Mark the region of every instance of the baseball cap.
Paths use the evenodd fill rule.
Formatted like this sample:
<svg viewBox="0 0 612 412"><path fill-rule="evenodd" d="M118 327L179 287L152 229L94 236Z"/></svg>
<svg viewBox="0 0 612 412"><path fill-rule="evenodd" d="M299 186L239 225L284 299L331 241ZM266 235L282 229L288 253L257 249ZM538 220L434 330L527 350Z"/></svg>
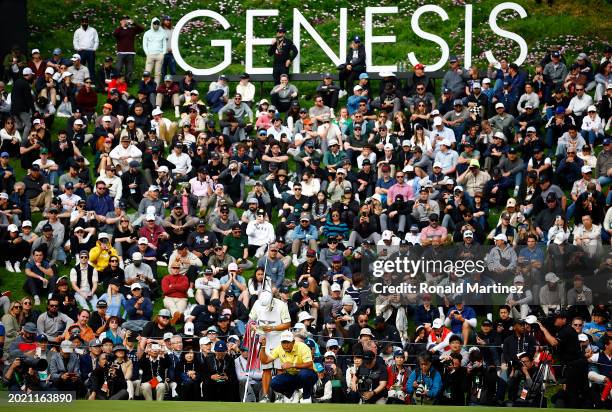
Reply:
<svg viewBox="0 0 612 412"><path fill-rule="evenodd" d="M281 333L280 337L280 341L283 342L293 342L294 340L294 336L292 332L288 331L285 331Z"/></svg>

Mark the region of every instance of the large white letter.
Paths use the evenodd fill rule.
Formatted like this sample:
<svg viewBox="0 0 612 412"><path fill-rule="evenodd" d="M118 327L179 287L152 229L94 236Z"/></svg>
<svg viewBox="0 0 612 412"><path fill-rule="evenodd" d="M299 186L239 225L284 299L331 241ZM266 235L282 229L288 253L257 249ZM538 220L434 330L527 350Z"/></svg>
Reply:
<svg viewBox="0 0 612 412"><path fill-rule="evenodd" d="M293 40L299 52L297 57L293 62L293 73L300 73L301 47L301 34L300 30L302 26L306 29L306 31L313 39L315 43L319 45L324 52L336 66L344 63L346 57L347 43L347 8L340 8L340 17L339 50L339 55L335 55L331 49L323 40L319 34L315 30L298 9L294 8L293 11Z"/></svg>
<svg viewBox="0 0 612 412"><path fill-rule="evenodd" d="M220 46L224 48L224 58L223 62L209 69L197 69L186 63L182 57L179 48L179 37L183 28L187 22L195 18L202 17L208 17L219 22L226 31L230 26L229 22L220 14L209 10L195 10L182 17L177 23L174 30L177 34L171 38L171 46L174 57L178 65L185 71L190 70L196 75L211 75L220 72L231 64L231 40L211 40L211 46L216 47Z"/></svg>
<svg viewBox="0 0 612 412"><path fill-rule="evenodd" d="M394 14L398 13L398 7L393 7L366 7L365 12L365 46L367 71L377 72L388 71L396 71L396 65L374 66L372 64L373 53L372 52L372 43L396 43L396 36L373 36L373 14Z"/></svg>
<svg viewBox="0 0 612 412"><path fill-rule="evenodd" d="M424 31L420 28L419 21L421 15L427 12L432 12L438 14L444 22L449 19L448 15L445 10L438 6L434 5L426 5L418 8L413 15L411 19L411 25L412 29L416 35L426 40L429 40L439 45L441 50L441 57L434 65L426 65L425 72L432 72L440 69L444 67L449 57L450 52L449 47L445 40L438 36ZM413 51L408 54L408 59L413 66L419 63Z"/></svg>
<svg viewBox="0 0 612 412"><path fill-rule="evenodd" d="M472 55L472 40L473 18L473 6L470 4L465 4L465 21L464 54L464 67L468 69L471 65Z"/></svg>
<svg viewBox="0 0 612 412"><path fill-rule="evenodd" d="M253 74L272 74L272 68L253 68L253 46L260 45L269 46L274 39L272 38L253 38L253 17L270 16L268 17L278 16L279 12L278 9L263 10L259 9L255 10L247 10L246 14L245 47L245 72Z"/></svg>
<svg viewBox="0 0 612 412"><path fill-rule="evenodd" d="M520 36L512 32L510 32L500 28L497 24L497 16L501 11L509 9L518 13L521 18L527 18L527 13L521 5L511 2L505 2L494 7L489 17L489 24L493 32L501 37L504 37L515 41L519 46L520 50L519 57L513 62L519 66L526 60L528 52L528 46L524 39ZM490 50L486 50L485 55L489 63L498 64L498 62Z"/></svg>

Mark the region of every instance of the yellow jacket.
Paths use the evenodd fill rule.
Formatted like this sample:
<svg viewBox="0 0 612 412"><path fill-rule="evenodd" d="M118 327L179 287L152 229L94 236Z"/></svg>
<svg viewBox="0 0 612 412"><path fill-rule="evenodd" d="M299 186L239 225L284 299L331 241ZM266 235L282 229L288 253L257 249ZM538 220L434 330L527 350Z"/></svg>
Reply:
<svg viewBox="0 0 612 412"><path fill-rule="evenodd" d="M91 249L89 253L89 260L92 265L98 272L102 272L108 266L110 257L112 256L119 257L116 251L113 247L109 245L105 251L101 246L101 242L97 240L96 246Z"/></svg>

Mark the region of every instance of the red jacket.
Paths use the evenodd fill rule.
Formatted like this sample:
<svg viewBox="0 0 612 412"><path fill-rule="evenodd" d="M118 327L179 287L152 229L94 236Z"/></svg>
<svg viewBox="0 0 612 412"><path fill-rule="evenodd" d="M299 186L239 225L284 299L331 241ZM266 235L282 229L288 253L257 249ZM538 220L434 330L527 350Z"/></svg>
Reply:
<svg viewBox="0 0 612 412"><path fill-rule="evenodd" d="M189 288L189 281L186 275L166 275L162 280L161 284L163 293L165 297L180 298L187 298L187 291Z"/></svg>
<svg viewBox="0 0 612 412"><path fill-rule="evenodd" d="M387 382L386 389L389 390L394 386L397 376L396 369L394 365L388 365L387 368L388 379ZM404 374L400 384L403 392L406 393L406 385L408 378L410 374L410 370L407 366L404 370ZM408 404L410 403L410 396L406 395L405 399L405 403Z"/></svg>
<svg viewBox="0 0 612 412"><path fill-rule="evenodd" d="M158 93L160 93L167 97L170 97L175 94L179 94L180 92L180 88L178 84L179 83L173 82L167 87L166 83L162 82L158 87L156 91Z"/></svg>
<svg viewBox="0 0 612 412"><path fill-rule="evenodd" d="M110 100L110 91L113 89L117 89L120 95L124 92L126 92L128 87L127 83L123 83L119 84L117 81L117 79L113 79L108 85L108 94L107 96Z"/></svg>
<svg viewBox="0 0 612 412"><path fill-rule="evenodd" d="M146 237L150 245L153 245L156 249L159 245L159 238L162 233L166 233L162 226L155 224L152 231L149 229L147 225L143 225L139 231L139 237Z"/></svg>

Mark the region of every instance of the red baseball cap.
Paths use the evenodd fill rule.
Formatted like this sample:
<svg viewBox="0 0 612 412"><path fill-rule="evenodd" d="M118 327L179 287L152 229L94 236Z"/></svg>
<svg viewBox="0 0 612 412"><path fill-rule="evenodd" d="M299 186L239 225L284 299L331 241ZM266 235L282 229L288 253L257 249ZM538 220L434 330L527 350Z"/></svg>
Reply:
<svg viewBox="0 0 612 412"><path fill-rule="evenodd" d="M423 64L419 63L415 65L414 68L417 69L423 69L426 67Z"/></svg>

